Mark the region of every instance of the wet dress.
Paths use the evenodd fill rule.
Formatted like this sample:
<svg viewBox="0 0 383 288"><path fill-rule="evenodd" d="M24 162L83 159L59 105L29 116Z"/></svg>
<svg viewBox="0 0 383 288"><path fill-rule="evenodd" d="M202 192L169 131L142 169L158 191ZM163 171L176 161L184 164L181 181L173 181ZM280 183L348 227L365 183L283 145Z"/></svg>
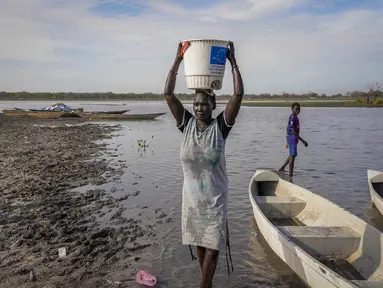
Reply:
<svg viewBox="0 0 383 288"><path fill-rule="evenodd" d="M225 151L225 141L233 125L228 125L225 118L225 111L221 112L215 119L212 119L208 127L203 131L199 131L197 127L197 119L185 108L182 123L177 127L183 134L181 144L180 155L184 176L182 200L182 243L185 245L199 246L216 250L222 250L228 244L227 237L228 178L226 170Z"/></svg>

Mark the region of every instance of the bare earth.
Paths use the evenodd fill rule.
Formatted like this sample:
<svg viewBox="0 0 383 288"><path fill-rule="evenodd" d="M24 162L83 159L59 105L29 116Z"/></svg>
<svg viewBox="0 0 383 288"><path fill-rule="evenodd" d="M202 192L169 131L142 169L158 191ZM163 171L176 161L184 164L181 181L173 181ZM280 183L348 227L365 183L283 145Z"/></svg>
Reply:
<svg viewBox="0 0 383 288"><path fill-rule="evenodd" d="M112 132L120 128L89 124L77 126L83 120L68 120L17 119L0 116L0 283L1 287L125 287L132 287L136 270L131 268L133 263L140 260L139 253L150 245L155 235L153 226L142 224L140 219L127 219L122 216L125 208L121 203L130 197L128 190L123 198L113 198L113 192L100 189L89 190L82 193L71 190L88 184L98 185L111 181L117 181L122 174L126 164L118 160L118 153L107 149L106 145L99 145L92 142L110 137ZM116 158L117 165L112 166L101 156L107 154ZM126 277L110 280L110 274L118 272ZM60 258L57 251L62 247L66 247L66 257ZM103 225L99 219L106 216L110 225Z"/></svg>

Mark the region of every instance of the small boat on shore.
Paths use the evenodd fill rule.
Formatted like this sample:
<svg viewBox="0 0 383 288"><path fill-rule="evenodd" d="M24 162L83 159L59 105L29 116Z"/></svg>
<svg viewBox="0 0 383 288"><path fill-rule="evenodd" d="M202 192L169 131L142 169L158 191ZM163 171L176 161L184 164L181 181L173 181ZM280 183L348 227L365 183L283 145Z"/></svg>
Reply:
<svg viewBox="0 0 383 288"><path fill-rule="evenodd" d="M356 216L330 201L303 188L282 179L275 173L267 170L257 170L249 184L249 195L253 210L254 216L261 233L270 247L299 277L307 286L315 288L350 288L365 287L374 288L383 287L383 234L375 228Z"/></svg>
<svg viewBox="0 0 383 288"><path fill-rule="evenodd" d="M367 170L367 174L369 189L370 191L371 201L375 206L379 212L383 215L383 172L376 171L372 170Z"/></svg>
<svg viewBox="0 0 383 288"><path fill-rule="evenodd" d="M85 110L82 108L75 109L69 110L58 110L60 109L55 110L39 109L34 109L30 108L29 110L28 108L28 111L35 112L55 112L59 111L70 112L82 112Z"/></svg>
<svg viewBox="0 0 383 288"><path fill-rule="evenodd" d="M89 113L93 113L98 114L96 113L103 114L115 114L120 115L125 113L131 110L118 110L116 111L100 111L86 112Z"/></svg>
<svg viewBox="0 0 383 288"><path fill-rule="evenodd" d="M84 108L82 108L74 109L69 111L63 110L54 110L40 109L36 109L30 108L27 110L15 107L14 110L19 111L41 112L53 112L64 111L68 113L74 113L84 112ZM85 113L104 114L114 114L121 115L131 110L117 110L115 111L93 111L85 112ZM68 114L69 117L70 114Z"/></svg>
<svg viewBox="0 0 383 288"><path fill-rule="evenodd" d="M68 117L75 118L82 118L88 120L114 120L118 121L123 120L153 120L158 117L163 115L167 113L136 114L122 114L130 110L110 111L115 113L109 113L105 111L95 112L84 112L72 110L73 111L65 111L43 110L34 110L34 111L14 109L3 110L4 115L8 116L19 117L26 117L39 118L52 119Z"/></svg>
<svg viewBox="0 0 383 288"><path fill-rule="evenodd" d="M88 120L119 120L117 121L124 120L153 120L158 117L163 115L167 113L162 113L142 114L118 114L98 113L93 113L85 112L80 114L82 118L84 118Z"/></svg>
<svg viewBox="0 0 383 288"><path fill-rule="evenodd" d="M10 110L5 109L3 112L5 116L18 117L27 117L38 118L51 119L55 119L60 117L67 113L68 112L62 111L49 111L39 112L35 111L15 110Z"/></svg>

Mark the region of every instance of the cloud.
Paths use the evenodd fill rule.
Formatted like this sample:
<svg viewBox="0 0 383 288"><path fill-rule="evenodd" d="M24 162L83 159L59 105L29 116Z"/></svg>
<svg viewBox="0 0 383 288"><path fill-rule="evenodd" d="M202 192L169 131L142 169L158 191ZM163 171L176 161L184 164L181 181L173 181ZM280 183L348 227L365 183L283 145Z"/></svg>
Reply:
<svg viewBox="0 0 383 288"><path fill-rule="evenodd" d="M119 0L114 0L112 1L103 1L95 5L91 8L91 12L98 14L105 17L128 16L139 16L149 8L145 1L138 1L133 0L129 1Z"/></svg>
<svg viewBox="0 0 383 288"><path fill-rule="evenodd" d="M213 22L216 22L224 20L246 21L258 17L266 16L272 12L288 10L304 0L233 0L231 1L225 1L215 2L213 6L210 1L208 6L202 8L198 7L194 7L194 9L186 9L180 4L174 4L167 1L157 1L152 3L153 7L162 12L171 14L182 15L182 17L192 18L201 20L208 19ZM182 4L182 1L178 2Z"/></svg>
<svg viewBox="0 0 383 288"><path fill-rule="evenodd" d="M371 1L371 6L362 5L331 6L332 1L326 1L327 5L317 6L318 0L238 0L214 1L114 0L3 0L0 5L0 36L2 40L0 47L0 90L21 91L85 91L150 92L161 93L167 73L174 58L178 41L193 38L215 38L232 40L236 45L237 58L244 80L246 93L251 93L291 91L297 93L312 90L331 93L356 89L365 89L368 83L383 81L380 77L383 58L383 11L376 1ZM231 70L227 67L222 93L232 93ZM181 65L176 91L187 92Z"/></svg>

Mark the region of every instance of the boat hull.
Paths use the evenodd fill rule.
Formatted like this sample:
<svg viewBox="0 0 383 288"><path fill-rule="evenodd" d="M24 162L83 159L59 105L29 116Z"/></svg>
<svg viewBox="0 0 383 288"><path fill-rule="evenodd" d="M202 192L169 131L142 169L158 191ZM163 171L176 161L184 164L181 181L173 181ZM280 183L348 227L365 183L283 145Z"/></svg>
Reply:
<svg viewBox="0 0 383 288"><path fill-rule="evenodd" d="M297 274L300 279L310 287L317 288L329 287L333 288L358 287L383 287L382 258L382 254L383 236L380 232L362 220L335 204L309 191L281 179L275 173L268 171L258 170L251 180L249 187L249 194L254 216L260 231L268 244L275 253ZM325 242L329 246L323 249L333 249L338 252L343 252L343 258L359 267L370 272L365 275L371 275L369 280L354 279L350 280L345 278L314 257L312 253L308 253L307 246L302 246L302 242L297 241L283 233L280 226L275 226L265 214L266 212L260 208L259 203L255 199L254 193L255 185L262 181L275 181L279 186L282 181L283 188L278 188L290 192L293 190L297 190L295 197L302 199L303 203L313 201L300 211L299 201L293 205L283 207L288 207L287 213L304 214L301 219L305 221L307 226L301 227L305 230L312 228L317 230L321 226L336 226L336 223L330 221L331 217L340 217L346 220L344 223L350 223L346 228L357 229L360 231L365 231L366 236L364 245L357 245L353 244L349 245L345 242L344 246L348 246L349 251L340 251L342 246L342 241L338 241L338 245L329 245L330 242L324 238L320 240L316 239L312 240L308 236L304 241L312 241L311 244L326 246ZM317 208L318 213L328 213L328 215L318 215L312 210L305 214L306 208L310 205ZM381 255L375 259L371 257L364 257L367 255ZM321 218L328 223L320 223ZM326 230L331 227L323 227ZM380 266L377 269L374 265ZM372 259L375 263L371 264Z"/></svg>
<svg viewBox="0 0 383 288"><path fill-rule="evenodd" d="M131 110L118 110L116 111L102 111L88 112L91 113L108 114L112 114L121 115Z"/></svg>
<svg viewBox="0 0 383 288"><path fill-rule="evenodd" d="M38 118L51 119L55 119L60 117L66 113L66 112L59 111L49 112L37 112L29 111L11 110L3 110L4 115L14 117L27 117Z"/></svg>
<svg viewBox="0 0 383 288"><path fill-rule="evenodd" d="M33 109L32 108L28 109L29 111L34 112L64 112L69 113L84 112L82 111L85 109L81 108L70 110L64 111L66 110L55 110L39 109Z"/></svg>
<svg viewBox="0 0 383 288"><path fill-rule="evenodd" d="M114 120L118 121L125 120L153 120L158 117L163 115L167 113L142 114L116 114L96 113L81 113L82 117L88 120Z"/></svg>
<svg viewBox="0 0 383 288"><path fill-rule="evenodd" d="M138 114L112 114L101 112L76 112L54 111L39 111L3 110L4 115L8 116L17 117L28 117L37 118L54 119L62 117L81 118L88 120L113 120L117 121L130 120L153 120L167 113Z"/></svg>

